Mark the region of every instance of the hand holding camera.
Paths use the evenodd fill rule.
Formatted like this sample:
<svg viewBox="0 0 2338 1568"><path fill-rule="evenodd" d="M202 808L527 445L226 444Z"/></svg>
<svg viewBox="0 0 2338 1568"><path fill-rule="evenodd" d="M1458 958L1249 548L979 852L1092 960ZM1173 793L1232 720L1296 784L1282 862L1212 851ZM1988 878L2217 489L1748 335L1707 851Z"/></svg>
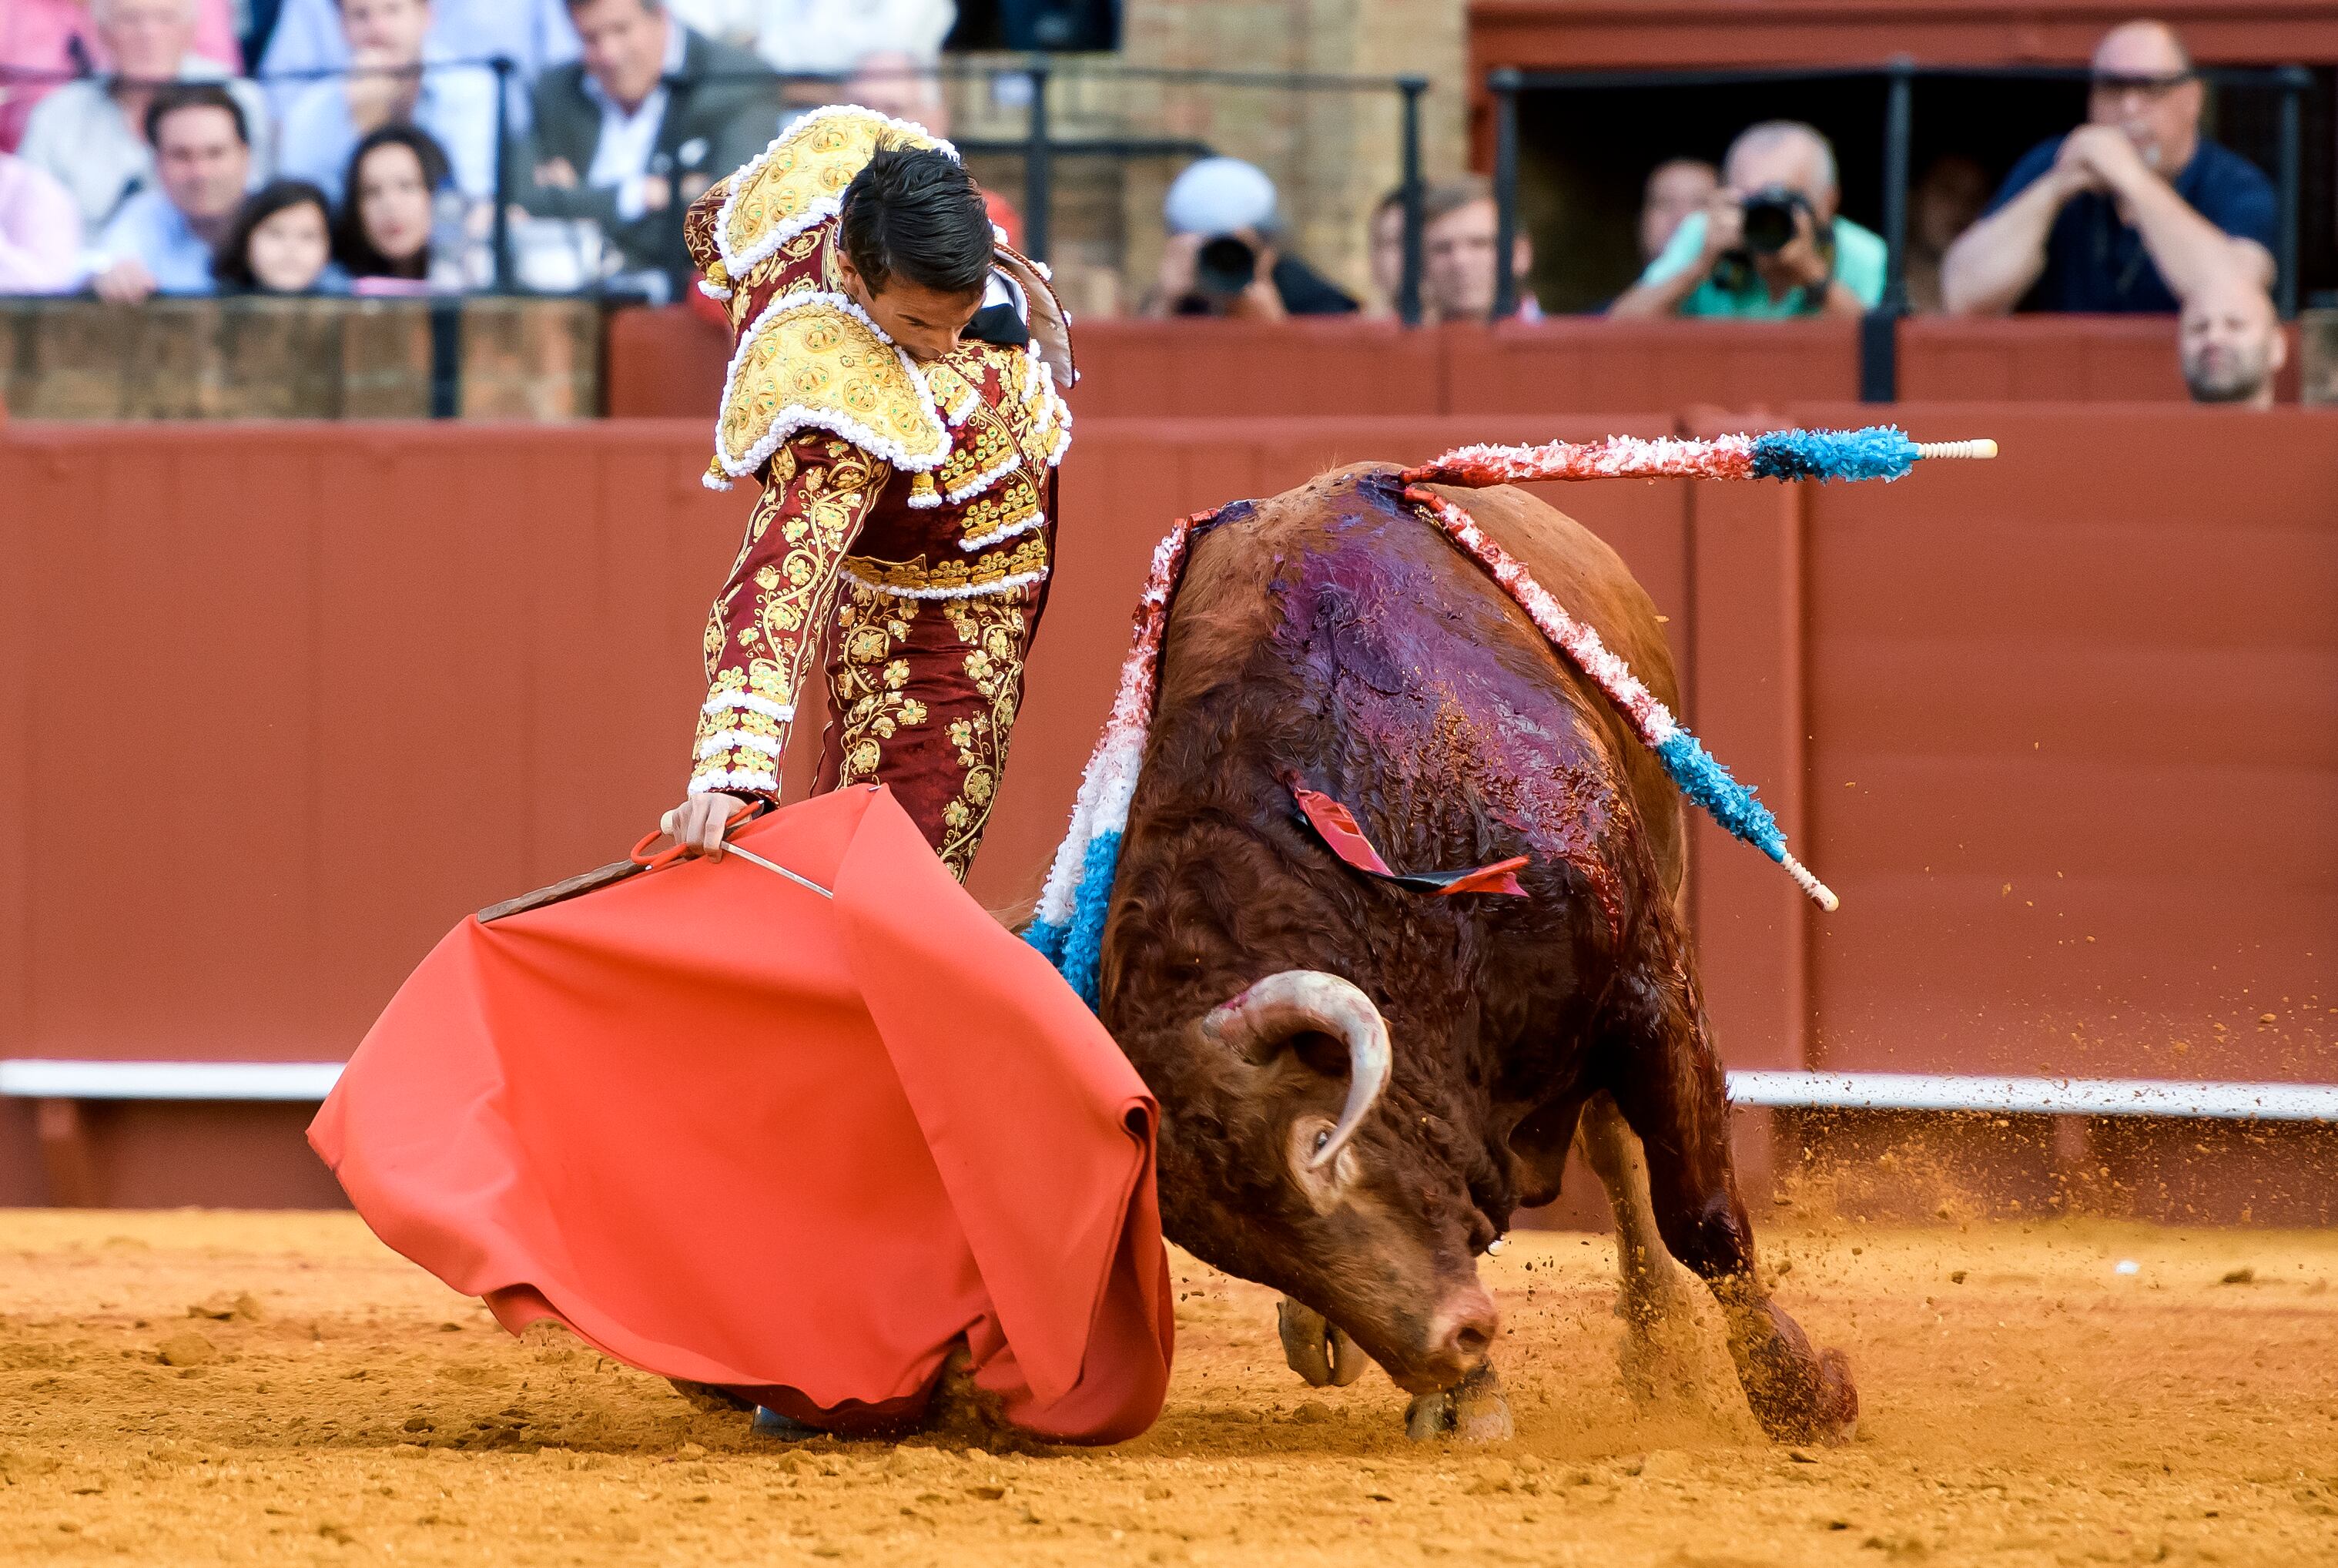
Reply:
<svg viewBox="0 0 2338 1568"><path fill-rule="evenodd" d="M1742 276L1750 273L1812 289L1822 289L1833 274L1832 233L1822 233L1811 201L1802 191L1783 185L1771 185L1744 195L1724 188L1708 199L1703 260L1707 270L1726 276L1733 270Z"/></svg>

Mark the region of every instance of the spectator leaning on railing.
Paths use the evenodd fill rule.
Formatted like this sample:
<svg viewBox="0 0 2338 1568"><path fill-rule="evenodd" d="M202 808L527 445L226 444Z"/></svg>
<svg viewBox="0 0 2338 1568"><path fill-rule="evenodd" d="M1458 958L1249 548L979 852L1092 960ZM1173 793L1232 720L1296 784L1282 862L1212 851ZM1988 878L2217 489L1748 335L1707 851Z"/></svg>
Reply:
<svg viewBox="0 0 2338 1568"><path fill-rule="evenodd" d="M1855 316L1881 302L1886 274L1886 247L1880 237L1836 213L1839 193L1834 157L1825 138L1807 124L1776 120L1751 126L1733 142L1723 166L1726 185L1682 221L1665 248L1609 309L1617 317L1781 318L1807 315Z"/></svg>
<svg viewBox="0 0 2338 1568"><path fill-rule="evenodd" d="M2273 302L2263 285L2240 266L2215 269L2184 301L2178 333L2179 368L2194 401L2264 410L2274 406L2274 379L2286 361L2287 343Z"/></svg>
<svg viewBox="0 0 2338 1568"><path fill-rule="evenodd" d="M156 155L157 184L124 201L96 243L91 285L101 298L118 303L141 301L153 293L205 295L213 291L212 259L245 196L252 162L242 106L223 85L189 83L159 89L146 112L146 131Z"/></svg>
<svg viewBox="0 0 2338 1568"><path fill-rule="evenodd" d="M1994 315L2023 305L2042 310L2080 312L2166 312L2223 267L2235 266L2264 286L2272 280L2276 207L2271 183L2251 162L2198 134L2205 91L2181 40L2162 23L2145 21L2124 24L2105 36L2093 56L2088 124L2031 150L2010 172L1988 214L1956 242L1942 266L1942 293L1950 311Z"/></svg>
<svg viewBox="0 0 2338 1568"><path fill-rule="evenodd" d="M69 192L44 171L13 154L0 152L0 297L67 292L80 282L82 223Z"/></svg>
<svg viewBox="0 0 2338 1568"><path fill-rule="evenodd" d="M156 89L174 80L223 82L242 108L257 168L265 169L270 141L264 95L250 83L234 80L230 66L192 52L198 15L197 0L91 0L91 22L111 64L107 74L69 82L46 96L32 113L19 152L59 180L73 193L87 229L103 228L125 199L152 182L154 170L152 152L142 131L143 117Z"/></svg>
<svg viewBox="0 0 2338 1568"><path fill-rule="evenodd" d="M282 118L280 171L290 176L309 179L339 201L345 167L352 151L367 133L387 124L412 124L430 132L449 158L455 183L470 199L486 199L495 193L496 125L495 80L491 74L473 66L446 64L447 57L428 43L433 15L429 0L339 0L352 75L315 82L295 98Z"/></svg>
<svg viewBox="0 0 2338 1568"><path fill-rule="evenodd" d="M675 292L686 287L692 266L683 240L683 216L690 202L711 183L764 150L777 123L776 81L755 56L697 34L656 0L574 0L569 13L582 44L582 61L551 69L535 84L527 208L543 217L594 219L620 252L627 270L663 272Z"/></svg>
<svg viewBox="0 0 2338 1568"><path fill-rule="evenodd" d="M1989 201L1988 175L1974 159L1960 153L1946 153L1933 161L1909 191L1907 243L1902 265L1907 309L1914 313L1933 314L1942 311L1941 272L1946 255L1957 239L1979 218Z"/></svg>

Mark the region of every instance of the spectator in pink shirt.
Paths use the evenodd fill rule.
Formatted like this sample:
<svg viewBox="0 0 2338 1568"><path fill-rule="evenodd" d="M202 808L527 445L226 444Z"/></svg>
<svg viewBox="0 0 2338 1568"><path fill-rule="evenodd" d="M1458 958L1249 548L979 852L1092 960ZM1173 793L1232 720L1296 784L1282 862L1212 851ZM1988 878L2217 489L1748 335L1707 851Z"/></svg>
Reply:
<svg viewBox="0 0 2338 1568"><path fill-rule="evenodd" d="M84 0L0 0L0 66L56 74L54 81L0 81L0 150L15 151L33 107L69 74L112 68ZM197 24L192 44L193 53L237 69L241 58L233 24L233 0L199 0Z"/></svg>
<svg viewBox="0 0 2338 1568"><path fill-rule="evenodd" d="M74 288L80 277L81 216L71 194L50 175L10 153L0 152L0 296L59 293Z"/></svg>

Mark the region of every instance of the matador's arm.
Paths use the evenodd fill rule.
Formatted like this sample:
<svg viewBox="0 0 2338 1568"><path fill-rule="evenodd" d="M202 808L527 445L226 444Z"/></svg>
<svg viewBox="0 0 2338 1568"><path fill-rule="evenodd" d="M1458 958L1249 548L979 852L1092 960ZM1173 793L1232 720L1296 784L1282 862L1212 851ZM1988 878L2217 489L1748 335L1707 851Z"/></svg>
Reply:
<svg viewBox="0 0 2338 1568"><path fill-rule="evenodd" d="M709 691L700 716L689 789L692 795L715 791L779 802L781 762L807 679L833 614L840 564L892 473L889 466L825 431L804 431L790 440L772 456L744 544L709 618L704 642Z"/></svg>

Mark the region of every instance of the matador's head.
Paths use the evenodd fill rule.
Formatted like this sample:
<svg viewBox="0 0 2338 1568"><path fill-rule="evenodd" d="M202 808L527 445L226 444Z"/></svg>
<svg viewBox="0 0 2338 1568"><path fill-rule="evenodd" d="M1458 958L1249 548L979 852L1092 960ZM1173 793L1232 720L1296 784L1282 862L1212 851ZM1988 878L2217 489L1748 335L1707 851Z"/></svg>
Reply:
<svg viewBox="0 0 2338 1568"><path fill-rule="evenodd" d="M994 230L981 192L960 163L940 149L881 146L849 184L841 201L840 269L846 291L884 333L918 362L933 361L950 352L984 301L994 258Z"/></svg>

